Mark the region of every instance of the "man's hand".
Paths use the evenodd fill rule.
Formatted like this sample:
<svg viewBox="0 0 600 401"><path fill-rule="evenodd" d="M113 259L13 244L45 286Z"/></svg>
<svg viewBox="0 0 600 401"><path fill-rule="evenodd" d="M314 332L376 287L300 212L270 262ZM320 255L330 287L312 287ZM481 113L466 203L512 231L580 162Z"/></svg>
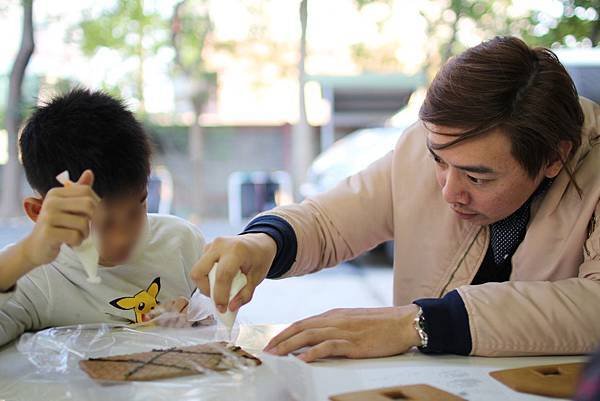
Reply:
<svg viewBox="0 0 600 401"><path fill-rule="evenodd" d="M52 262L58 255L63 243L73 247L81 244L89 235L90 222L93 218L100 203L100 199L92 189L94 178L93 173L87 169L81 176L77 183L64 187L52 188L45 196L40 212L33 230L23 241L23 250L31 268Z"/></svg>
<svg viewBox="0 0 600 401"><path fill-rule="evenodd" d="M415 346L420 345L420 339L416 330L412 324L418 310L418 305L408 305L399 307L352 309L335 309L322 314L299 321L291 325L271 340L264 351L277 355L285 355L301 349L307 347L298 357L303 360L309 362L328 357L369 358L395 355L403 353Z"/></svg>
<svg viewBox="0 0 600 401"><path fill-rule="evenodd" d="M218 309L222 314L228 310L235 311L251 300L256 287L264 280L275 257L277 250L276 242L266 234L258 233L256 234L247 234L231 237L220 237L205 246L203 255L192 269L190 275L202 293L207 296L211 296L208 275L214 264L218 262L213 298ZM239 270L246 275L248 281L245 287L229 303L229 295L232 281Z"/></svg>

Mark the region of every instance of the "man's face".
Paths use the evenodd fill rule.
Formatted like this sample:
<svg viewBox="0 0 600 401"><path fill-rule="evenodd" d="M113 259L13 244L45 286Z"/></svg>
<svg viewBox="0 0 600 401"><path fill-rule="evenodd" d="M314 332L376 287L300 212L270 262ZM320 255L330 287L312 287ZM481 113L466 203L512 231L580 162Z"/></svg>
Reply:
<svg viewBox="0 0 600 401"><path fill-rule="evenodd" d="M143 230L147 217L147 190L142 192L117 198L103 199L101 203L102 206L101 221L94 226L99 239L100 266L113 266L124 263L130 256Z"/></svg>
<svg viewBox="0 0 600 401"><path fill-rule="evenodd" d="M518 209L533 193L546 175L544 169L536 178L532 179L511 153L511 144L508 136L498 129L486 134L469 139L445 149L437 150L432 148L454 141L457 136L435 134L429 130L427 137L427 145L435 165L436 177L444 199L459 218L466 220L478 225L488 225L506 218ZM427 124L427 128L433 131L454 134L459 134L461 130Z"/></svg>

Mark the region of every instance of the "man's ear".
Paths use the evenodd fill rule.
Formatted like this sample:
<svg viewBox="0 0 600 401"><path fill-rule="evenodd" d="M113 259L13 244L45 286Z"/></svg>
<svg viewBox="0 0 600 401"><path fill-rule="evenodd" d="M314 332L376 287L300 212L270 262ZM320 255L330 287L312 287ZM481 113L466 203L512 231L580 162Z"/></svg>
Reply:
<svg viewBox="0 0 600 401"><path fill-rule="evenodd" d="M42 206L43 200L38 198L32 197L26 197L23 202L23 207L25 212L30 219L34 222L36 222L39 216Z"/></svg>
<svg viewBox="0 0 600 401"><path fill-rule="evenodd" d="M565 164L568 160L573 146L572 142L568 141L561 141L559 145L559 158L549 163L544 172L545 177L549 178L553 178L557 176L561 171L563 167L563 161Z"/></svg>

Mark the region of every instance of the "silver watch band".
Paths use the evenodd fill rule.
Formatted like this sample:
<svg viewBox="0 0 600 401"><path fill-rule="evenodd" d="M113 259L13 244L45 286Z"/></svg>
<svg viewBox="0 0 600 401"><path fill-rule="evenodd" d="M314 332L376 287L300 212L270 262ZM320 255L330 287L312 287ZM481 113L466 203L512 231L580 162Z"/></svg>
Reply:
<svg viewBox="0 0 600 401"><path fill-rule="evenodd" d="M425 330L425 322L423 314L423 309L419 306L417 313L413 321L413 325L421 341L419 348L427 348L428 342L428 335Z"/></svg>

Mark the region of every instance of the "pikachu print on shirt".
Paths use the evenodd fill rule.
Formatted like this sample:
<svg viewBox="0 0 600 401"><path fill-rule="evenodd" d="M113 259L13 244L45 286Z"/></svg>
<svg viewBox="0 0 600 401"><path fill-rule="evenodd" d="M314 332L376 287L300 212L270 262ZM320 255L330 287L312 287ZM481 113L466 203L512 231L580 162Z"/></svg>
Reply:
<svg viewBox="0 0 600 401"><path fill-rule="evenodd" d="M135 318L130 320L130 323L142 323L149 320L148 315L159 303L157 300L158 295L160 291L161 285L160 277L156 277L148 286L145 290L140 291L134 295L130 296L126 296L114 299L109 303L114 307L123 310L131 310Z"/></svg>

